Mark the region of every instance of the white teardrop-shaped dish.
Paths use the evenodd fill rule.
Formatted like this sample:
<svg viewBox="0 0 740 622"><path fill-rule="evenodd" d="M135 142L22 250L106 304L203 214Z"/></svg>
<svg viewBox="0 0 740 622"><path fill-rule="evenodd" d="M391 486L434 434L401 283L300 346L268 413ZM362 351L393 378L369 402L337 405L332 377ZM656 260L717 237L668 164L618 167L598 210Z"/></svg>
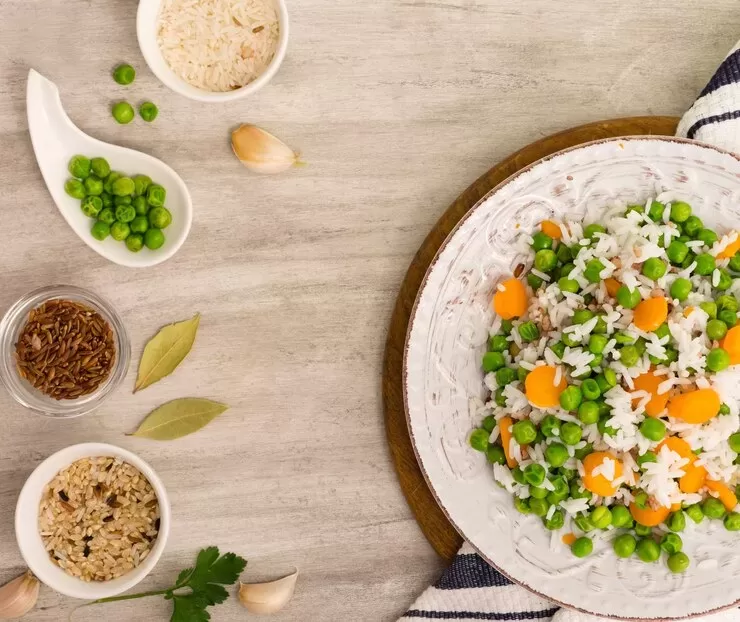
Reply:
<svg viewBox="0 0 740 622"><path fill-rule="evenodd" d="M81 240L97 253L115 263L129 267L148 267L156 265L172 257L182 245L189 233L192 221L192 201L186 185L174 170L160 160L142 152L106 143L88 136L73 124L63 109L58 89L55 84L31 68L29 72L27 87L27 112L30 136L41 173L52 197L62 215ZM137 253L130 252L124 243L108 238L101 242L92 237L90 230L93 223L80 209L80 201L67 195L64 189L65 182L70 176L67 167L70 158L76 154L106 158L112 169L132 175L145 173L167 190L166 206L172 214L172 223L165 231L166 243L158 250L143 249Z"/></svg>

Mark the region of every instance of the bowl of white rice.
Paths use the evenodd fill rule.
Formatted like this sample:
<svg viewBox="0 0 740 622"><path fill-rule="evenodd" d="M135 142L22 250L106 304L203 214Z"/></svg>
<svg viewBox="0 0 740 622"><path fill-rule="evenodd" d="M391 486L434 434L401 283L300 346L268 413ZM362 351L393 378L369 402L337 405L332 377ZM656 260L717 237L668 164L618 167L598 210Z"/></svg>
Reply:
<svg viewBox="0 0 740 622"><path fill-rule="evenodd" d="M191 99L207 102L228 102L248 96L265 86L278 71L286 52L289 32L288 14L284 0L140 0L137 16L137 36L142 53L150 69L170 89Z"/></svg>

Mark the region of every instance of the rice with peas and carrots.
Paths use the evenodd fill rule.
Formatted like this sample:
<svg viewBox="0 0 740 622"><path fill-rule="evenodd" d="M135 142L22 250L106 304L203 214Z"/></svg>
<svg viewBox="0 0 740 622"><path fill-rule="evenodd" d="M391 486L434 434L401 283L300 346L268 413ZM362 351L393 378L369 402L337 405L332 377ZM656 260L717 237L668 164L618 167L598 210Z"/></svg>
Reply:
<svg viewBox="0 0 740 622"><path fill-rule="evenodd" d="M669 570L682 573L691 565L679 533L705 520L723 520L726 530L740 531L736 486L740 483L740 414L737 403L740 396L740 326L738 322L740 287L740 238L735 230L720 235L705 227L688 204L663 194L640 205L614 207L583 223L543 221L534 235L521 235L519 241L531 260L521 276L508 278L497 284L492 303L496 316L482 364L490 401L471 404L481 424L469 436L472 447L486 454L496 481L510 493L519 512L540 516L556 547L559 535L578 558L591 554L595 540L609 540L617 556L655 562L665 553Z"/></svg>

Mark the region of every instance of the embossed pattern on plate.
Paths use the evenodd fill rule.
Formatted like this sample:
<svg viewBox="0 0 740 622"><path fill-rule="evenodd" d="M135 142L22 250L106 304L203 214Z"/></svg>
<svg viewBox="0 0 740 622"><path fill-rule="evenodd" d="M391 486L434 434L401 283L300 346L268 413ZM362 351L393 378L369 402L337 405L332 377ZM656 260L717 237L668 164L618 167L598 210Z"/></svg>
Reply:
<svg viewBox="0 0 740 622"><path fill-rule="evenodd" d="M563 544L550 551L550 536L538 519L517 514L509 495L496 485L483 455L468 448L467 437L476 422L468 409L470 397L483 397L482 373L479 366L492 318L490 302L496 282L511 273L518 260L511 242L520 229L531 231L543 218L580 219L588 206L608 205L611 201L642 202L659 191L672 190L690 203L704 222L719 230L740 226L740 161L732 155L697 143L668 138L639 137L605 140L564 151L523 170L493 190L460 223L440 249L425 278L412 314L404 362L404 384L408 423L417 458L432 491L453 525L487 560L518 583L564 605L608 617L635 619L669 619L686 617L730 606L740 600L740 584L734 579L740 567L740 534L725 531L720 524L692 529L685 534L686 549L694 564L682 577L671 574L664 565L617 559L606 543L597 543L594 555L582 560L572 557Z"/></svg>

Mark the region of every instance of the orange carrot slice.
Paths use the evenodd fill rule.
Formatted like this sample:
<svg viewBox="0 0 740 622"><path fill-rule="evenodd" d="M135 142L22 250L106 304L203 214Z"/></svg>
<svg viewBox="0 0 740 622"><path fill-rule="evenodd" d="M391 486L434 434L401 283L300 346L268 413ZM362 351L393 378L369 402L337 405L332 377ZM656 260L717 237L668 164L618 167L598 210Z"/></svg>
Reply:
<svg viewBox="0 0 740 622"><path fill-rule="evenodd" d="M667 519L671 512L670 508L662 506L655 510L649 507L644 509L640 508L633 502L630 506L630 512L635 521L641 525L649 527L653 527L662 523Z"/></svg>
<svg viewBox="0 0 740 622"><path fill-rule="evenodd" d="M510 444L512 436L512 432L511 430L513 423L512 417L502 417L498 422L502 445L505 454L507 465L511 468L515 468L518 463L510 454Z"/></svg>
<svg viewBox="0 0 740 622"><path fill-rule="evenodd" d="M652 370L635 378L634 381L635 390L640 390L648 392L652 397L645 407L645 411L648 416L657 417L665 408L669 398L668 391L662 394L658 394L658 386L665 380L665 376L656 376Z"/></svg>
<svg viewBox="0 0 740 622"><path fill-rule="evenodd" d="M740 324L730 329L720 343L721 347L725 349L730 356L730 364L733 365L740 364Z"/></svg>
<svg viewBox="0 0 740 622"><path fill-rule="evenodd" d="M577 540L577 538L574 533L570 532L563 535L561 540L565 545L570 546Z"/></svg>
<svg viewBox="0 0 740 622"><path fill-rule="evenodd" d="M545 220L540 223L541 231L553 239L561 239L562 233L560 228L557 223L549 220Z"/></svg>
<svg viewBox="0 0 740 622"><path fill-rule="evenodd" d="M692 451L690 446L685 440L675 436L665 438L658 446L656 450L658 453L663 446L667 446L673 451L683 458L689 458L689 463L683 467L684 474L679 480L679 487L682 492L687 493L695 493L699 491L704 484L707 476L707 470L702 466L695 464L697 457Z"/></svg>
<svg viewBox="0 0 740 622"><path fill-rule="evenodd" d="M618 291L622 284L617 280L610 277L605 280L605 284L608 294L612 297L616 297Z"/></svg>
<svg viewBox="0 0 740 622"><path fill-rule="evenodd" d="M525 287L522 282L515 278L510 278L502 283L494 295L493 302L494 309L498 315L507 320L521 316L526 312L528 303L527 293Z"/></svg>
<svg viewBox="0 0 740 622"><path fill-rule="evenodd" d="M548 408L558 406L560 395L567 386L567 382L563 373L559 383L555 385L556 368L552 366L538 366L526 376L525 383L525 393L528 400L535 406L542 408Z"/></svg>
<svg viewBox="0 0 740 622"><path fill-rule="evenodd" d="M717 258L721 259L733 257L740 249L740 236L735 241L731 243L722 251L717 255Z"/></svg>
<svg viewBox="0 0 740 622"><path fill-rule="evenodd" d="M721 404L719 396L717 392L711 388L694 390L686 393L676 395L669 400L668 405L668 412L670 416L688 423L699 424L705 423L713 418L718 414Z"/></svg>
<svg viewBox="0 0 740 622"><path fill-rule="evenodd" d="M689 306L685 308L683 312L683 316L687 318L694 310L696 308L692 306Z"/></svg>
<svg viewBox="0 0 740 622"><path fill-rule="evenodd" d="M636 326L642 330L647 331L653 331L666 321L668 312L667 301L665 297L656 297L641 301L634 310L634 316L633 321Z"/></svg>
<svg viewBox="0 0 740 622"><path fill-rule="evenodd" d="M720 500L728 511L732 511L737 506L738 500L734 492L727 486L723 483L715 480L707 480L705 484L709 490L715 492Z"/></svg>
<svg viewBox="0 0 740 622"><path fill-rule="evenodd" d="M603 496L613 496L619 488L613 484L613 479L608 479L602 474L594 475L593 472L597 467L603 464L606 459L610 459L615 462L614 479L621 477L623 473L623 465L614 455L608 452L595 452L586 456L583 460L584 471L583 480L584 487L593 493Z"/></svg>

